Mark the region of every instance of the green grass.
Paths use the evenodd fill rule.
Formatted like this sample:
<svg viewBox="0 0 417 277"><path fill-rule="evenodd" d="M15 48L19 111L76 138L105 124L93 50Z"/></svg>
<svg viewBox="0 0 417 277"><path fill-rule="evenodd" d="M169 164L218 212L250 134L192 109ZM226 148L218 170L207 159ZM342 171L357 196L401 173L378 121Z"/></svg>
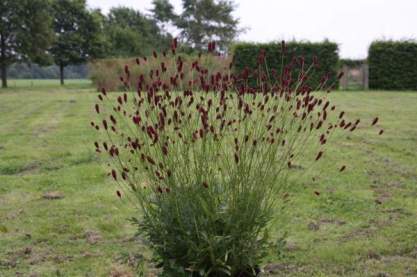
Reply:
<svg viewBox="0 0 417 277"><path fill-rule="evenodd" d="M57 90L68 89L85 89L91 87L91 81L87 79L65 79L64 82L65 85L61 87L60 84L60 80L56 79L8 79L8 90L20 91L24 91L44 89L53 89Z"/></svg>
<svg viewBox="0 0 417 277"><path fill-rule="evenodd" d="M96 134L88 124L94 116L92 104L97 97L87 81L79 81L61 88L50 81L44 81L28 88L19 80L14 87L11 80L9 89L0 92L0 276L30 275L36 273L40 276L129 276L129 272L134 272L134 264L143 262L151 269L150 253L143 242L134 236L135 231L127 220L137 212L115 196L116 187L105 174L103 163L95 154L93 144ZM347 135L336 135L324 161L319 164L321 175L314 183L310 172L297 179L290 193L288 235L284 251L270 256L267 262L274 272L272 276L376 276L384 273L394 276L417 275L417 94L404 92L336 92L330 97L353 118L361 117L364 123L360 131ZM367 127L375 114L380 116L379 126L385 130L384 136L377 136L377 130ZM64 199L49 200L43 198L43 194L54 191L64 194ZM345 174L339 174L333 165L348 164ZM320 191L320 196L315 196L314 191Z"/></svg>

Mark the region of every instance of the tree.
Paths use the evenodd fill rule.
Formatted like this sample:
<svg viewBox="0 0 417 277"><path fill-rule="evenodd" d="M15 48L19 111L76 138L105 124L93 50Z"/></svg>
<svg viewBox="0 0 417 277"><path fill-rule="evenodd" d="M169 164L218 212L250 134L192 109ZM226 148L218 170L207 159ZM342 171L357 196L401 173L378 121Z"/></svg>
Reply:
<svg viewBox="0 0 417 277"><path fill-rule="evenodd" d="M176 21L179 17L174 13L174 9L172 5L169 1L170 0L153 0L153 8L150 10L153 17L160 25L162 30L165 31L166 27L166 23L168 23L171 21Z"/></svg>
<svg viewBox="0 0 417 277"><path fill-rule="evenodd" d="M217 41L220 48L225 49L230 42L235 38L240 31L238 28L239 20L233 17L232 13L236 7L232 1L222 0L182 0L183 12L178 15L173 12L173 7L168 0L153 0L154 7L151 11L155 19L160 23L171 23L180 30L180 37L190 46L200 50L210 41Z"/></svg>
<svg viewBox="0 0 417 277"><path fill-rule="evenodd" d="M53 5L53 11L54 17L53 28L55 35L55 40L50 50L55 62L60 67L60 77L61 85L64 85L64 68L69 65L84 63L89 59L103 57L106 51L106 43L103 31L103 18L98 10L89 11L86 6L86 0L54 0Z"/></svg>
<svg viewBox="0 0 417 277"><path fill-rule="evenodd" d="M153 49L158 49L158 50L167 45L171 38L169 35L162 34L161 30L154 19L149 18L137 11L133 9L125 7L118 7L111 9L107 17L106 24L106 32L108 40L111 44L110 49L110 55L118 57L128 57L140 55L147 55L151 53Z"/></svg>
<svg viewBox="0 0 417 277"><path fill-rule="evenodd" d="M52 32L50 27L52 20L49 12L49 4L48 0L0 0L0 61L2 85L3 88L7 87L7 70L9 65L15 62L25 62L32 61L41 64L48 63L47 49L52 41Z"/></svg>

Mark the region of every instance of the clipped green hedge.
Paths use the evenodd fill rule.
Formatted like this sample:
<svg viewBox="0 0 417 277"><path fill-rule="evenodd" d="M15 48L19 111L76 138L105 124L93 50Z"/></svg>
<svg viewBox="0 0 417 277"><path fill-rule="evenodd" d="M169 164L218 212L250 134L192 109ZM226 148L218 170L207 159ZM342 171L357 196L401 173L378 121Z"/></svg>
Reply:
<svg viewBox="0 0 417 277"><path fill-rule="evenodd" d="M308 83L311 87L315 88L320 83L320 79L329 72L331 80L334 80L337 74L339 57L338 56L338 44L326 40L319 43L290 41L285 44L287 49L285 57L284 65L290 62L292 58L302 56L305 58L306 64L312 64L314 55L317 57L320 65L319 68L314 69L312 74ZM239 43L233 46L234 64L234 68L235 72L241 72L246 66L249 68L256 68L258 55L261 49L265 49L268 68L277 70L277 72L281 72L281 51L282 47L280 42L262 44L254 43ZM295 71L294 75L299 73Z"/></svg>
<svg viewBox="0 0 417 277"><path fill-rule="evenodd" d="M369 87L372 89L397 90L417 90L417 41L376 41L371 44L368 52L369 74Z"/></svg>

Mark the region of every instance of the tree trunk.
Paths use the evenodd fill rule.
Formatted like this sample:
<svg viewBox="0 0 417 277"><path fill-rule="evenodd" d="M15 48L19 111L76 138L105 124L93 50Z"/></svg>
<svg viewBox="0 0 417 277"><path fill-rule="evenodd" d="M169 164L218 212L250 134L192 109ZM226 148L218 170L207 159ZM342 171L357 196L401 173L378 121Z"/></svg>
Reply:
<svg viewBox="0 0 417 277"><path fill-rule="evenodd" d="M2 88L7 88L7 65L3 62L1 62L1 76L2 84Z"/></svg>
<svg viewBox="0 0 417 277"><path fill-rule="evenodd" d="M64 64L61 63L60 66L60 84L63 85L64 85Z"/></svg>
<svg viewBox="0 0 417 277"><path fill-rule="evenodd" d="M1 50L0 57L1 76L2 84L2 88L7 88L7 72L6 53L6 44L5 40L4 35L0 34L0 52Z"/></svg>

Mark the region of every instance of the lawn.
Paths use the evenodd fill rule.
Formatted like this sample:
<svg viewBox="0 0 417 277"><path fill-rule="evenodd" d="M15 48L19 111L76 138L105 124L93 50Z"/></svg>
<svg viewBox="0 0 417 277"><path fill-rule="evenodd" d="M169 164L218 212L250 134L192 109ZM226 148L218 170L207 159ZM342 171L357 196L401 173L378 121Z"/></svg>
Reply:
<svg viewBox="0 0 417 277"><path fill-rule="evenodd" d="M91 86L91 81L87 79L64 79L65 87L59 87L60 80L54 79L9 79L8 84L9 90L21 90L26 91L30 90L51 89L59 90L63 88L66 89L81 89L79 88L86 89Z"/></svg>
<svg viewBox="0 0 417 277"><path fill-rule="evenodd" d="M31 86L29 81L10 81L11 88L0 92L0 276L134 276L135 268L144 268L148 276L152 273L151 255L144 242L135 236L135 231L127 220L138 212L116 197L115 186L106 175L102 161L95 154L93 144L96 134L88 124L94 116L92 106L97 96L87 81L74 81L62 88L49 81ZM326 159L315 170L322 173L313 183L310 171L296 179L291 189L288 211L288 223L284 230L288 233L283 251L271 254L266 263L271 276L394 276L417 275L417 92L335 92L329 96L352 118L360 117L365 122L358 132L346 135L336 134ZM340 175L331 165L348 164L347 171ZM379 115L378 129L368 128L374 115ZM380 128L386 130L382 136L377 135Z"/></svg>

